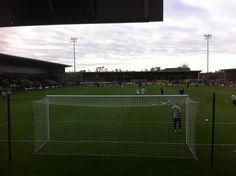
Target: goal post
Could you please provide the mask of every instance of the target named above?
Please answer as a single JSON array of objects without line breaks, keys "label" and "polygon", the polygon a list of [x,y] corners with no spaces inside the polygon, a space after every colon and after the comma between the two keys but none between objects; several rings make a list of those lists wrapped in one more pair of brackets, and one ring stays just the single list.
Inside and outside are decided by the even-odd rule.
[{"label": "goal post", "polygon": [[[48,95],[44,98],[34,102],[34,154],[65,155],[81,155],[104,156],[132,156],[180,158],[196,158],[195,147],[195,123],[197,103],[190,99],[188,95]],[[181,110],[181,123],[178,122],[174,124],[175,121],[172,116],[172,107],[177,104]]]},{"label": "goal post", "polygon": [[34,102],[34,139],[34,144],[35,148],[34,153],[36,153],[48,143],[50,142],[50,127],[49,122],[50,124],[49,117],[49,99],[48,97],[44,97],[46,98]]},{"label": "goal post", "polygon": [[196,155],[195,147],[197,146],[195,144],[196,140],[195,142],[196,132],[196,124],[197,108],[197,104],[198,106],[197,102],[193,101],[192,99],[188,98],[189,99],[188,102],[187,107],[188,105],[188,109],[190,113],[189,113],[187,118],[189,122],[188,121],[188,126],[185,128],[189,129],[187,133],[186,134],[188,137],[188,141],[187,139],[186,143],[189,147],[189,148],[191,151],[193,155],[194,159],[198,159]]}]

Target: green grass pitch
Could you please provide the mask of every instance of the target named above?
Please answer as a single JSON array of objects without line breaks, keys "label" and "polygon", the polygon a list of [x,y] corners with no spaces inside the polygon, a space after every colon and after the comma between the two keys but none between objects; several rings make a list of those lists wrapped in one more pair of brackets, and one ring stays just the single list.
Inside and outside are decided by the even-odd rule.
[{"label": "green grass pitch", "polygon": [[[6,108],[2,98],[0,98],[0,176],[6,176],[10,175],[19,176],[37,176],[42,175],[46,176],[57,175],[81,175],[85,176],[94,175],[109,175],[113,176],[120,175],[175,175],[179,176],[186,175],[235,175],[236,171],[235,165],[236,161],[236,107],[233,106],[230,98],[231,94],[236,94],[236,88],[218,87],[195,87],[185,88],[185,93],[190,95],[193,100],[199,102],[198,106],[196,130],[196,153],[199,160],[189,159],[183,159],[147,157],[131,157],[109,156],[63,156],[41,155],[33,155],[34,146],[33,141],[33,102],[44,97],[46,95],[66,95],[70,94],[75,95],[96,95],[100,94],[105,95],[135,95],[137,86],[126,86],[122,88],[118,86],[110,87],[67,87],[56,89],[39,90],[28,92],[17,92],[13,94],[11,99],[12,133],[12,157],[12,161],[8,161],[7,134],[7,129]],[[216,93],[216,109],[215,160],[214,168],[210,167],[211,120],[212,96],[213,91]],[[159,87],[155,86],[146,86],[146,94],[155,95],[160,94]],[[168,86],[163,88],[165,89],[165,94],[178,94],[179,86]],[[210,120],[207,122],[203,121],[206,117]],[[87,135],[93,137],[93,133]],[[105,135],[109,140],[109,135]],[[66,146],[61,150],[66,150]]]},{"label": "green grass pitch", "polygon": [[[46,125],[45,121],[46,116],[44,112],[41,117],[45,120],[39,119],[40,120],[36,124],[39,136],[35,139],[41,139],[37,144],[39,149],[35,151],[38,154],[76,155],[117,156],[138,156],[153,157],[192,158],[193,156],[186,143],[185,130],[185,107],[182,111],[183,116],[181,133],[174,133],[171,115],[171,109],[172,105],[169,104],[157,106],[150,106],[150,98],[149,106],[143,107],[136,106],[131,107],[127,107],[127,104],[118,104],[122,107],[101,107],[101,101],[94,107],[81,106],[71,106],[69,103],[64,105],[49,105],[50,112],[49,115],[50,120],[48,125]],[[105,98],[105,101],[111,104],[117,101],[117,98],[113,100]],[[39,104],[38,112],[45,111],[46,107],[42,109],[42,104]],[[129,101],[133,106],[137,100],[131,98]],[[50,140],[47,140],[48,131],[50,135]],[[148,98],[142,99],[148,102]],[[59,99],[60,103],[64,100]]]}]

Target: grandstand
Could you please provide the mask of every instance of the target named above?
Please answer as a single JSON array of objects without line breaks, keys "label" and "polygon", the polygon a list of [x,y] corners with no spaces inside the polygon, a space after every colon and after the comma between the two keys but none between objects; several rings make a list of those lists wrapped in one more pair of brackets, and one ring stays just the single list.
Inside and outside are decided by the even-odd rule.
[{"label": "grandstand", "polygon": [[172,81],[179,80],[177,81],[190,80],[198,80],[199,78],[200,70],[193,70],[195,71],[188,70],[184,70],[176,68],[171,68],[173,69],[166,69],[159,71],[149,71],[145,72],[143,71],[139,71],[111,72],[90,72],[70,73],[66,73],[66,77],[69,79],[73,78],[72,74],[74,74],[74,78],[76,78],[75,82],[94,82],[98,81],[105,82],[131,82],[137,80],[137,81],[142,80],[146,80],[144,81],[150,82],[158,80],[165,80]]},{"label": "grandstand", "polygon": [[224,79],[228,81],[232,81],[235,82],[236,80],[236,68],[231,68],[233,69],[225,69],[221,70],[224,71]]},{"label": "grandstand", "polygon": [[42,88],[55,87],[60,85],[64,83],[65,67],[70,67],[67,65],[61,64],[43,61],[32,59],[14,56],[10,55],[0,54],[0,87],[5,88],[12,87],[13,89],[20,88],[27,90],[38,88]]}]

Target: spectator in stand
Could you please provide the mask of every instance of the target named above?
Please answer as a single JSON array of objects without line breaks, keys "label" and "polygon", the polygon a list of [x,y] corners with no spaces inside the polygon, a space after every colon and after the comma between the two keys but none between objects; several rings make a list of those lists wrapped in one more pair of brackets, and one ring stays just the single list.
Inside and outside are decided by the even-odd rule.
[{"label": "spectator in stand", "polygon": [[3,99],[5,99],[7,94],[6,93],[5,91],[2,91],[1,96],[2,94]]}]

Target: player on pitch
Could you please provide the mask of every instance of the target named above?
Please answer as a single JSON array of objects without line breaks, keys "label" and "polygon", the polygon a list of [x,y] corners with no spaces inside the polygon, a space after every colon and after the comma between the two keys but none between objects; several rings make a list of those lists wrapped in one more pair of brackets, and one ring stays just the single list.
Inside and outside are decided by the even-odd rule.
[{"label": "player on pitch", "polygon": [[235,105],[236,107],[236,97],[233,93],[231,96],[231,97],[233,105]]},{"label": "player on pitch", "polygon": [[177,131],[177,127],[176,127],[178,123],[178,132],[181,132],[181,127],[182,115],[180,105],[179,107],[178,103],[175,103],[172,107],[172,117],[174,125],[174,130],[175,134]]}]

